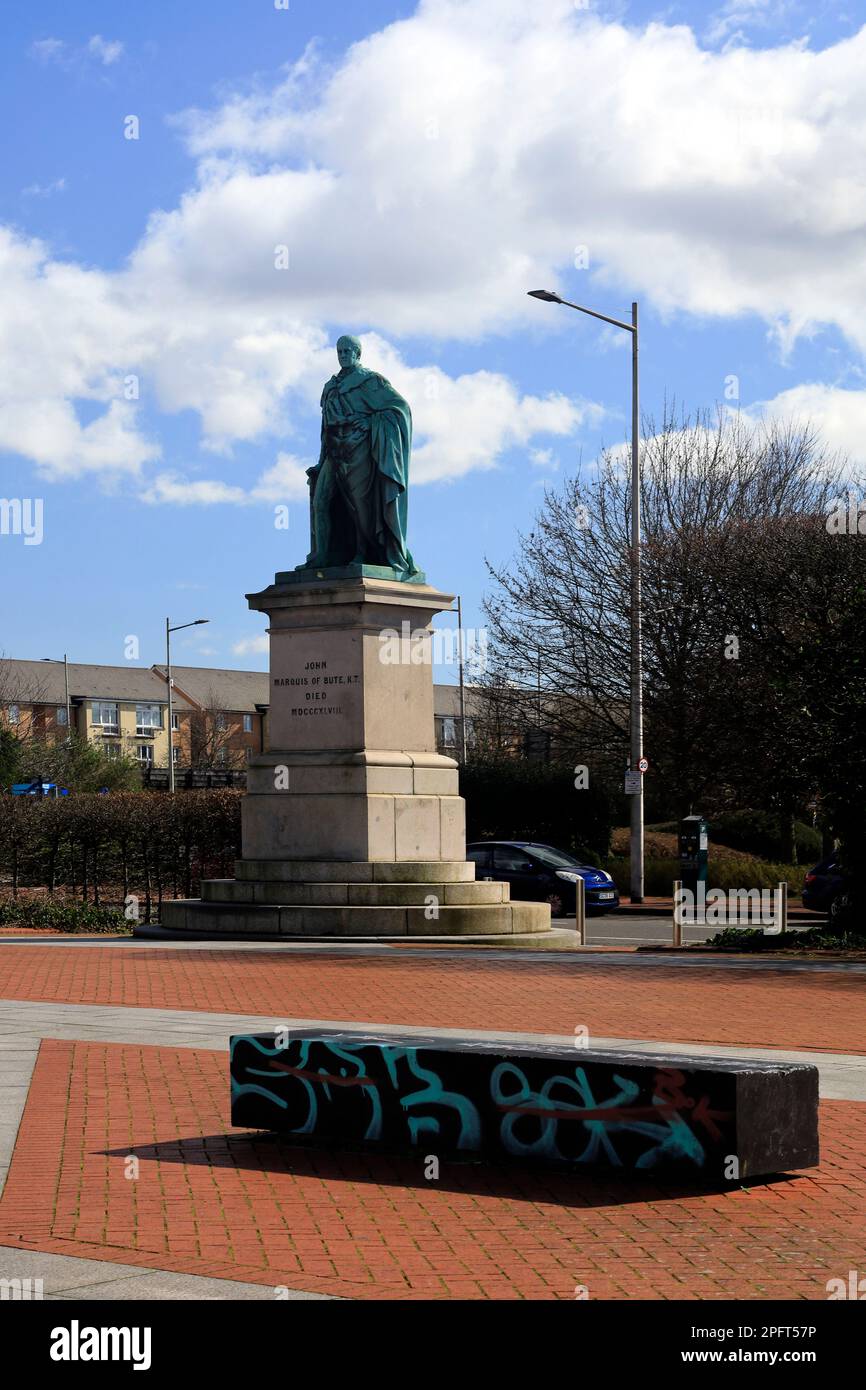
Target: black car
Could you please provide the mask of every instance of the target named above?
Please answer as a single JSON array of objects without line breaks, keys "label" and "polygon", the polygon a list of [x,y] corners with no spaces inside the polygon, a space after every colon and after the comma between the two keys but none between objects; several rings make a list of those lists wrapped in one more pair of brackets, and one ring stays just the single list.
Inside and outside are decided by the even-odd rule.
[{"label": "black car", "polygon": [[585,887],[585,906],[587,912],[604,912],[619,905],[619,895],[611,876],[604,870],[582,863],[571,854],[547,845],[523,841],[479,841],[467,845],[467,859],[476,863],[476,880],[490,879],[509,883],[512,898],[516,900],[545,901],[550,903],[552,915],[574,915],[576,908],[576,880],[582,877]]},{"label": "black car", "polygon": [[832,918],[837,903],[841,903],[847,880],[834,855],[830,855],[814,867],[805,877],[802,895],[802,902],[804,907],[811,910],[825,912]]}]

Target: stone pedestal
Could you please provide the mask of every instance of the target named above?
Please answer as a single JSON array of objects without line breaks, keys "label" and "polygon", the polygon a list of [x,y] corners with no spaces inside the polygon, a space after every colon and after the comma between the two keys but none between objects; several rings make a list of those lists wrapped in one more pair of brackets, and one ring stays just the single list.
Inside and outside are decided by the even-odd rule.
[{"label": "stone pedestal", "polygon": [[465,817],[456,762],[435,752],[430,624],[436,613],[451,609],[452,597],[423,584],[408,584],[362,574],[334,577],[290,574],[248,599],[251,608],[270,615],[269,752],[251,760],[242,812],[242,856],[233,879],[203,883],[201,900],[163,904],[162,926],[184,934],[286,936],[510,935],[550,930],[548,905],[510,902],[507,884],[474,881],[474,866],[465,860]]}]

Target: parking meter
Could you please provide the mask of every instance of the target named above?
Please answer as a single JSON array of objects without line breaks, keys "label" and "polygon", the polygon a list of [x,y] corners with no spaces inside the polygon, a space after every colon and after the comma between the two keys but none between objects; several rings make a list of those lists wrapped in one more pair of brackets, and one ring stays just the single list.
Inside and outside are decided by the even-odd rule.
[{"label": "parking meter", "polygon": [[679,848],[680,876],[683,888],[689,890],[692,894],[697,894],[697,883],[707,881],[708,847],[708,828],[706,820],[701,815],[690,815],[681,820],[679,834]]}]

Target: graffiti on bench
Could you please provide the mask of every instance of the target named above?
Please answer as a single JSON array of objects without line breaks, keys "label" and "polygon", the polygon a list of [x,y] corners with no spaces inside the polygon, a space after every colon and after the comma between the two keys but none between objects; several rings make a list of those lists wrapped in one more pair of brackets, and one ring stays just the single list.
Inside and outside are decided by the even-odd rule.
[{"label": "graffiti on bench", "polygon": [[639,1170],[676,1166],[703,1173],[720,1173],[724,1155],[735,1152],[735,1078],[728,1072],[630,1063],[630,1058],[576,1058],[557,1051],[461,1046],[460,1050],[395,1042],[295,1036],[280,1046],[275,1038],[245,1035],[231,1039],[232,1123],[238,1126],[273,1128],[296,1136],[407,1149],[435,1142],[437,1151],[504,1155],[568,1165],[598,1165]]}]

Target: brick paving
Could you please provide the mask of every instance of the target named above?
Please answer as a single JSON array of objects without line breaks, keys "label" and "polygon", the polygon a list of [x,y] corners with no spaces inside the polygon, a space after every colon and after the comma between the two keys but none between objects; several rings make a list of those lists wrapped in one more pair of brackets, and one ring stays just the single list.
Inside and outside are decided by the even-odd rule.
[{"label": "brick paving", "polygon": [[[866,1266],[866,1104],[832,1101],[821,1104],[822,1158],[820,1169],[723,1193],[632,1178],[571,1176],[476,1164],[443,1164],[439,1182],[424,1180],[422,1158],[314,1153],[229,1127],[226,1053],[160,1047],[46,1040],[41,1047],[0,1212],[0,1244],[166,1270],[356,1298],[573,1298],[579,1285],[594,1299],[826,1299],[826,1281]],[[124,1176],[130,1153],[139,1158],[138,1178]]]},{"label": "brick paving", "polygon": [[593,1035],[806,1049],[866,1055],[866,976],[862,972],[786,973],[782,970],[652,964],[627,967],[561,955],[548,959],[325,955],[227,951],[183,951],[9,944],[0,950],[0,998],[274,1015],[402,1025],[571,1034],[581,1024]]}]

